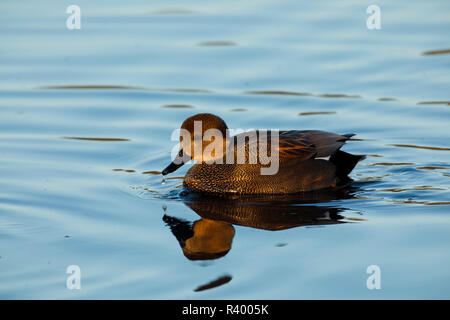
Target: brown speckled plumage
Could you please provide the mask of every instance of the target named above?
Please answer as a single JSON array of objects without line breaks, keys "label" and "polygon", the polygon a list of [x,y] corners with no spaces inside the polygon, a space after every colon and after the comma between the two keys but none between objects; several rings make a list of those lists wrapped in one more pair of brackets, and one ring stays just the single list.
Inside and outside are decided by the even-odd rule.
[{"label": "brown speckled plumage", "polygon": [[195,191],[213,193],[239,193],[243,194],[284,193],[294,193],[304,191],[326,188],[337,182],[335,172],[335,166],[328,161],[319,159],[318,161],[313,159],[302,161],[283,161],[276,175],[261,175],[260,171],[261,165],[253,164],[195,164],[187,173],[184,179],[184,186]]}]

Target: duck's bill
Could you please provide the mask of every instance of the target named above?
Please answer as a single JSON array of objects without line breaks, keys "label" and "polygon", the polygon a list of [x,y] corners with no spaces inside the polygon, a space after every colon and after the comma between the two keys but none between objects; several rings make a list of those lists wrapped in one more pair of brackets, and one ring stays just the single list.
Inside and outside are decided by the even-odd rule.
[{"label": "duck's bill", "polygon": [[183,152],[181,149],[180,151],[175,159],[162,171],[162,175],[166,175],[175,171],[179,168],[185,164],[185,160],[189,161],[183,156]]},{"label": "duck's bill", "polygon": [[166,175],[175,171],[182,166],[183,166],[184,163],[176,164],[173,162],[172,162],[162,171],[162,175]]}]

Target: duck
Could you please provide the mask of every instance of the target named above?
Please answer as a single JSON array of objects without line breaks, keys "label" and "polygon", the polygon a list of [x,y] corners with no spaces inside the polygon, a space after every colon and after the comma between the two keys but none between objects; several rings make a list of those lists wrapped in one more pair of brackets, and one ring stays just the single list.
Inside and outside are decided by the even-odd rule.
[{"label": "duck", "polygon": [[225,195],[292,194],[331,188],[338,188],[348,185],[352,180],[349,175],[359,161],[365,159],[365,155],[356,155],[340,150],[343,145],[356,134],[339,134],[318,130],[250,130],[231,136],[225,121],[218,116],[210,113],[199,113],[188,118],[181,124],[179,150],[173,161],[161,172],[163,176],[172,173],[188,162],[195,161],[194,165],[188,170],[183,180],[183,186],[190,191],[216,195]]}]

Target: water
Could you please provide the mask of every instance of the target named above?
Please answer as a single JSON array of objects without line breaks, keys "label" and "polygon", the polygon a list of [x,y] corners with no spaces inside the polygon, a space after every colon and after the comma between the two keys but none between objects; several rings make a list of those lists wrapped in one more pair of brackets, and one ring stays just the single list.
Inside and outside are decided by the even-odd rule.
[{"label": "water", "polygon": [[[449,66],[450,3],[446,1],[380,1],[382,30],[367,30],[365,1],[340,1],[302,2],[282,1],[170,2],[170,6],[164,1],[91,2],[80,0],[82,30],[66,30],[66,4],[54,1],[1,1],[0,8],[0,298],[21,298],[236,299],[450,298],[450,221]],[[242,199],[220,200],[197,198],[182,191],[182,178],[189,167],[182,168],[163,182],[158,172],[168,164],[175,142],[170,140],[172,131],[187,117],[198,112],[212,112],[224,118],[230,128],[318,129],[358,135],[343,148],[348,152],[370,155],[352,172],[353,186],[339,194],[330,193],[283,199]],[[81,270],[81,290],[66,289],[66,267],[77,264]],[[381,270],[381,290],[367,290],[367,266],[378,265]],[[196,247],[210,252],[206,255],[196,255]]]}]

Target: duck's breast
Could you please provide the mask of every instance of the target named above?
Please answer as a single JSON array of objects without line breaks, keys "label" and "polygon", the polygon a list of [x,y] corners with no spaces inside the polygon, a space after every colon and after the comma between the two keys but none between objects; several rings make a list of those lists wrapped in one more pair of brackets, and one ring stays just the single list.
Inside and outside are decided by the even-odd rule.
[{"label": "duck's breast", "polygon": [[336,182],[336,167],[328,161],[319,159],[313,159],[304,161],[285,161],[280,164],[278,172],[273,175],[261,175],[261,165],[240,164],[195,164],[187,173],[184,179],[184,186],[189,189],[201,192],[214,193],[268,194],[279,194],[294,193],[321,189],[329,187]]}]

